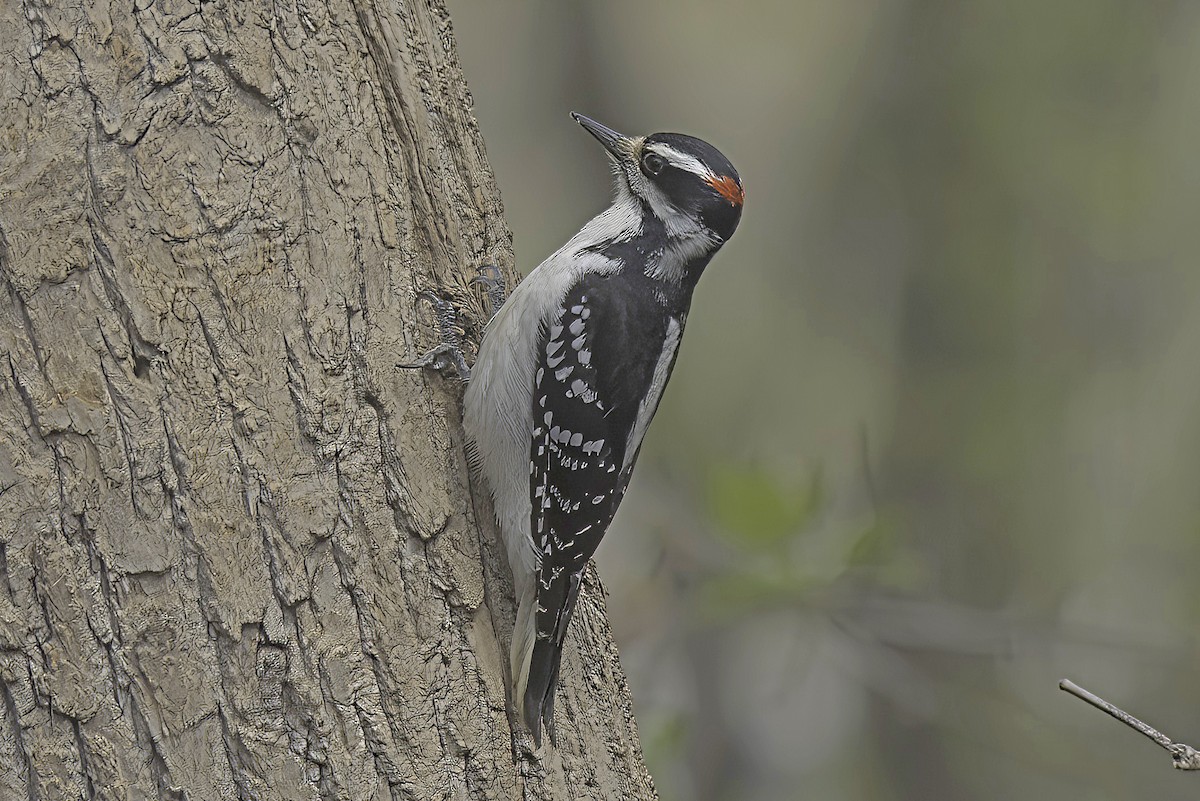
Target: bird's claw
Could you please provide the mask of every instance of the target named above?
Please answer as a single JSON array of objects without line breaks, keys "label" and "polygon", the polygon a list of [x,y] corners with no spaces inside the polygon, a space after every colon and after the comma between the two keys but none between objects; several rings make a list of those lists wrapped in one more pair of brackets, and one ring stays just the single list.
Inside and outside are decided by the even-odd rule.
[{"label": "bird's claw", "polygon": [[403,369],[421,369],[430,368],[442,373],[451,368],[463,382],[469,379],[470,372],[461,349],[462,334],[458,324],[458,312],[453,303],[440,297],[430,290],[423,290],[417,294],[417,299],[428,301],[435,311],[442,339],[441,343],[429,351],[413,363],[401,363],[396,366]]},{"label": "bird's claw", "polygon": [[[443,373],[451,369],[464,381],[469,380],[470,372],[462,352],[462,330],[458,323],[458,311],[452,302],[443,298],[431,290],[422,290],[417,295],[417,299],[426,301],[432,306],[438,322],[442,342],[413,363],[397,364],[400,369],[418,369],[431,368]],[[480,284],[484,286],[492,317],[499,309],[506,299],[506,286],[501,270],[495,264],[486,264],[478,267],[478,274],[468,281],[470,285]]]},{"label": "bird's claw", "polygon": [[496,264],[483,264],[478,269],[478,274],[469,281],[470,285],[479,284],[484,285],[490,308],[490,313],[493,318],[506,300],[506,285],[501,271]]}]

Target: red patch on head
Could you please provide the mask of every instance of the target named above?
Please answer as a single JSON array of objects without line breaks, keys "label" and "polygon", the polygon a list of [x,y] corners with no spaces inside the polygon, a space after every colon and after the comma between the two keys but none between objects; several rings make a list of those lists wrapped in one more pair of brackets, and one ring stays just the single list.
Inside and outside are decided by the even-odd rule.
[{"label": "red patch on head", "polygon": [[726,176],[707,178],[706,182],[711,186],[724,198],[730,202],[733,206],[742,206],[744,201],[744,191],[734,178]]}]

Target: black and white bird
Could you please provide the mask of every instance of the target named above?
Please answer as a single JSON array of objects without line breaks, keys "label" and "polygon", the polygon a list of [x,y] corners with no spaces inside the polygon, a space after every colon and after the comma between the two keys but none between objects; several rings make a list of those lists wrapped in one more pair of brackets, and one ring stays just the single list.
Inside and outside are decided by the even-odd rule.
[{"label": "black and white bird", "polygon": [[713,255],[734,233],[742,212],[743,192],[738,172],[717,149],[698,138],[672,133],[628,137],[580,114],[571,115],[606,148],[613,161],[616,194],[612,204],[522,280],[488,325],[464,398],[464,422],[476,464],[491,493],[513,573],[519,606],[511,647],[513,698],[540,748],[543,723],[553,736],[553,708],[562,650],[585,568],[624,496],[645,433],[672,372],[696,283]]}]

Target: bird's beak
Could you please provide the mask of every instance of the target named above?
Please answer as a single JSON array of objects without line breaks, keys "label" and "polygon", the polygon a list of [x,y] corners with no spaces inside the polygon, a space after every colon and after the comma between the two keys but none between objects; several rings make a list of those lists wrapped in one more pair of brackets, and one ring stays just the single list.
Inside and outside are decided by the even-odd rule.
[{"label": "bird's beak", "polygon": [[605,148],[611,154],[620,161],[627,159],[631,152],[632,138],[619,133],[596,121],[576,112],[572,112],[571,116],[586,130],[596,138]]}]

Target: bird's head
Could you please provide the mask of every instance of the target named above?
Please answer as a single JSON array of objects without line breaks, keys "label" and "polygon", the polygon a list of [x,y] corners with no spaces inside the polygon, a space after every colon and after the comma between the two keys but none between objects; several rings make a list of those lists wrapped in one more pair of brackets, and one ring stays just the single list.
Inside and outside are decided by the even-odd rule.
[{"label": "bird's head", "polygon": [[712,238],[718,246],[732,236],[740,220],[744,195],[739,175],[727,158],[713,146],[698,138],[676,133],[657,133],[647,136],[625,136],[577,112],[572,117],[599,141],[613,157],[618,193],[627,192],[663,223],[669,236],[680,237],[704,236]]}]

